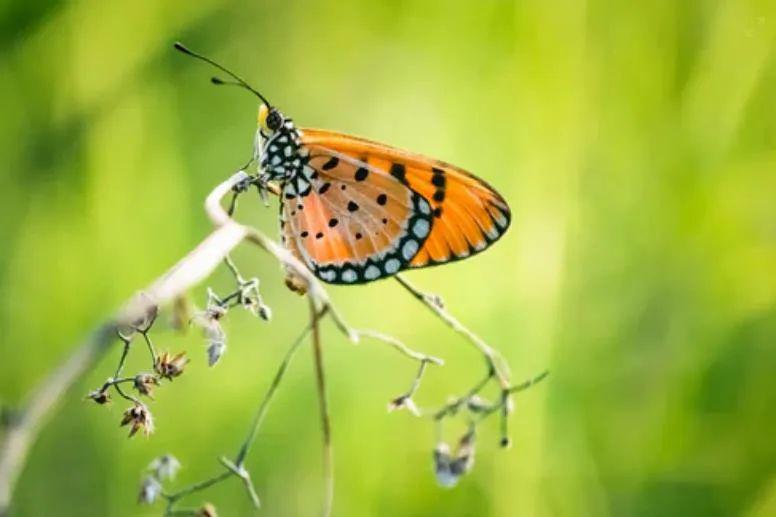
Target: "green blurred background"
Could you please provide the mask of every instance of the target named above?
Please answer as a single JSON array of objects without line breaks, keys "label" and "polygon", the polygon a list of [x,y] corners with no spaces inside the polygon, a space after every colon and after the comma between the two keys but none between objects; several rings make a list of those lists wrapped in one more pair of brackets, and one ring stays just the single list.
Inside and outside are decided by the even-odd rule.
[{"label": "green blurred background", "polygon": [[[0,1],[0,152],[0,395],[5,405],[17,405],[40,378],[66,356],[89,329],[196,244],[210,229],[201,205],[205,195],[249,157],[256,118],[256,100],[237,90],[212,88],[208,68],[171,50],[176,38],[236,69],[302,126],[324,127],[362,135],[460,164],[494,184],[513,207],[514,226],[497,246],[474,259],[409,275],[418,285],[443,295],[449,308],[504,353],[517,381],[550,368],[549,381],[519,396],[511,422],[515,447],[500,451],[495,420],[480,431],[476,469],[453,490],[439,489],[431,471],[433,427],[404,413],[386,414],[386,402],[406,389],[416,366],[382,345],[350,345],[327,323],[325,333],[336,462],[335,516],[687,515],[776,515],[776,5],[771,1],[406,1],[266,2],[73,0]],[[187,349],[193,360],[184,376],[162,389],[152,407],[159,430],[150,438],[127,439],[118,424],[124,404],[102,409],[81,398],[112,372],[119,346],[74,390],[40,437],[18,486],[13,515],[158,515],[161,509],[134,505],[140,473],[152,458],[168,451],[183,461],[178,486],[217,471],[216,456],[234,451],[281,356],[306,319],[306,301],[285,290],[277,263],[248,246],[234,255],[246,275],[258,275],[276,318],[268,325],[237,311],[228,317],[229,352],[214,370],[205,365],[203,338],[195,331],[181,336],[159,324],[155,336],[161,349]],[[303,348],[277,398],[249,461],[267,515],[317,515],[321,496],[320,437],[310,352]],[[438,404],[480,378],[481,362],[468,346],[391,281],[330,291],[351,323],[388,332],[448,362],[430,371],[416,401],[425,406]],[[215,503],[222,515],[247,515],[250,505],[239,482],[233,480],[189,501]],[[243,201],[239,216],[276,236],[276,210]],[[228,274],[220,271],[207,283],[223,293],[230,287]],[[130,366],[141,369],[147,356],[137,349]],[[205,286],[191,294],[201,305]]]}]

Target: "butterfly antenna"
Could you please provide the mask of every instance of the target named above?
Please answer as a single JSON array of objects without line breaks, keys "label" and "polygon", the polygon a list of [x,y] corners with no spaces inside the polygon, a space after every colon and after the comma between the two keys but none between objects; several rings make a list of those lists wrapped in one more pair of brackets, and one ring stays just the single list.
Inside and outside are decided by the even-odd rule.
[{"label": "butterfly antenna", "polygon": [[234,86],[243,87],[242,83],[235,81],[224,80],[216,76],[214,76],[210,79],[212,84],[217,85],[230,85]]},{"label": "butterfly antenna", "polygon": [[214,77],[211,81],[215,84],[231,84],[239,86],[251,92],[264,102],[268,107],[272,106],[269,102],[262,94],[252,87],[243,79],[225,67],[205,56],[197,53],[189,49],[179,42],[175,42],[174,47],[175,49],[185,54],[203,61],[217,68],[227,74],[234,79],[235,82],[226,82]]}]

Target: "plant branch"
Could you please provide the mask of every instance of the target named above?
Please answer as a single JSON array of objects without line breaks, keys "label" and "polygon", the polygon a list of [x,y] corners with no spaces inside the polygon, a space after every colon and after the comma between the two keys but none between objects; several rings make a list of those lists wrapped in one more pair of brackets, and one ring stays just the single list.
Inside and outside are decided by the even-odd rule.
[{"label": "plant branch", "polygon": [[[236,194],[245,190],[257,179],[239,171],[213,189],[205,201],[205,210],[215,229],[197,246],[140,294],[131,299],[110,319],[100,325],[65,361],[37,385],[16,418],[8,424],[0,445],[0,515],[7,514],[14,488],[35,439],[65,394],[111,347],[117,334],[123,345],[121,356],[113,377],[104,384],[101,393],[112,387],[123,397],[144,408],[142,402],[121,390],[121,385],[136,379],[119,377],[126,361],[133,332],[142,335],[156,368],[157,353],[148,333],[159,306],[175,301],[207,277],[224,260],[239,284],[239,290],[219,302],[225,305],[242,303],[247,288],[254,289],[260,303],[257,279],[244,281],[228,254],[241,242],[250,242],[272,255],[294,279],[294,285],[307,294],[310,308],[310,323],[288,350],[258,408],[247,434],[234,459],[220,458],[223,471],[210,478],[172,493],[160,494],[167,502],[166,515],[186,514],[189,510],[173,508],[181,498],[212,486],[233,476],[242,480],[254,505],[258,507],[260,502],[244,464],[273,398],[291,361],[307,335],[311,333],[323,442],[323,471],[325,487],[322,515],[328,517],[332,512],[334,483],[330,417],[327,398],[319,320],[329,315],[339,331],[354,343],[365,337],[383,342],[420,364],[408,393],[392,401],[392,407],[407,407],[417,413],[411,398],[418,389],[428,364],[443,364],[441,359],[412,350],[396,338],[370,330],[357,330],[350,327],[331,303],[329,296],[313,273],[288,250],[254,228],[238,223],[230,217],[236,205]],[[483,417],[500,409],[504,431],[512,394],[540,381],[547,373],[515,386],[511,385],[505,363],[496,351],[447,312],[438,298],[421,292],[398,275],[400,284],[470,342],[484,356],[489,375],[465,394],[433,414],[438,421],[457,412],[463,404],[469,405],[480,391],[492,380],[499,383],[501,398],[499,402],[482,410]],[[227,212],[221,205],[224,197],[231,192],[235,194]],[[279,194],[278,186],[261,184],[261,188]]]},{"label": "plant branch", "polygon": [[[242,170],[214,188],[205,201],[205,211],[216,229],[189,253],[148,287],[141,296],[135,296],[124,305],[115,316],[103,323],[62,363],[40,382],[27,399],[17,418],[8,425],[0,446],[0,515],[7,513],[13,491],[30,449],[41,429],[66,392],[109,350],[119,329],[130,327],[153,307],[171,302],[199,283],[214,270],[234,247],[244,240],[257,245],[272,255],[304,282],[311,299],[320,307],[328,304],[328,296],[310,271],[289,252],[256,230],[233,221],[220,204],[224,196],[249,177]],[[339,315],[331,312],[340,329],[348,329]]]},{"label": "plant branch", "polygon": [[485,360],[489,371],[491,375],[496,377],[502,389],[508,388],[510,384],[508,371],[505,362],[498,352],[473,332],[463,325],[451,314],[445,309],[439,297],[425,293],[419,290],[410,283],[401,275],[395,275],[398,282],[417,299],[423,303],[447,324],[457,332],[463,335],[483,356]]},{"label": "plant branch", "polygon": [[310,305],[310,314],[312,329],[313,352],[316,375],[316,384],[318,394],[323,444],[324,502],[322,512],[323,517],[329,517],[332,511],[334,490],[333,457],[331,438],[331,427],[326,390],[319,321],[320,317],[311,298]]},{"label": "plant branch", "polygon": [[[234,463],[238,466],[242,466],[247,455],[255,439],[259,429],[265,417],[271,401],[290,363],[297,351],[311,331],[312,326],[308,325],[292,344],[283,359],[268,390],[264,396],[259,406],[247,436],[236,455]],[[319,317],[323,316],[322,312]]]},{"label": "plant branch", "polygon": [[163,496],[167,501],[166,515],[174,515],[176,511],[173,506],[181,499],[186,496],[206,489],[233,476],[237,476],[243,480],[253,504],[258,508],[260,504],[260,500],[251,482],[250,475],[244,465],[245,460],[256,437],[259,429],[265,417],[270,404],[292,360],[312,329],[312,325],[308,325],[294,341],[287,351],[267,391],[264,395],[260,403],[247,435],[233,461],[223,457],[219,460],[226,470],[201,482],[195,483],[177,491]]}]

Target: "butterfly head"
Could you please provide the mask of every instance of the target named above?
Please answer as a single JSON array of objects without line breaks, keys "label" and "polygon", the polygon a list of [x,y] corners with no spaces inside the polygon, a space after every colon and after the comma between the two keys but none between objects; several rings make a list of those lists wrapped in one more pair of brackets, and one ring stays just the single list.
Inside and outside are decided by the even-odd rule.
[{"label": "butterfly head", "polygon": [[284,123],[285,117],[275,108],[263,103],[259,106],[258,115],[258,121],[259,129],[265,137],[271,137],[276,132],[280,130]]},{"label": "butterfly head", "polygon": [[286,180],[299,175],[305,163],[301,150],[300,136],[291,119],[284,116],[278,109],[263,103],[259,108],[258,117],[258,130],[254,154],[258,160],[260,170],[268,174],[271,179]]}]

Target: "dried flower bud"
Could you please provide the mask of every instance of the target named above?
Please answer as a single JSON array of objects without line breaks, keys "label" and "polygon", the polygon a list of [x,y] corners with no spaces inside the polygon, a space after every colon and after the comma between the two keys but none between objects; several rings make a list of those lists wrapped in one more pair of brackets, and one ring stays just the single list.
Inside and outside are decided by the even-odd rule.
[{"label": "dried flower bud", "polygon": [[453,459],[450,454],[450,448],[446,443],[440,442],[433,452],[434,472],[438,482],[442,487],[451,488],[455,486],[459,480],[460,474],[453,473],[451,466]]},{"label": "dried flower bud", "polygon": [[475,435],[473,430],[471,430],[460,439],[455,459],[451,465],[451,470],[459,475],[467,473],[471,470],[474,464],[475,450]]},{"label": "dried flower bud", "polygon": [[158,480],[173,479],[177,473],[181,466],[180,462],[174,456],[167,454],[155,459],[149,464],[148,468]]},{"label": "dried flower bud", "polygon": [[207,353],[208,363],[210,367],[214,366],[218,363],[225,352],[227,347],[224,340],[211,340],[207,348]]},{"label": "dried flower bud", "polygon": [[455,486],[463,475],[469,472],[472,468],[474,464],[475,450],[475,433],[473,428],[460,438],[455,454],[451,454],[449,446],[445,442],[440,442],[434,451],[434,462],[435,474],[438,482],[441,486],[449,488]]},{"label": "dried flower bud", "polygon": [[87,399],[88,398],[92,400],[98,404],[103,405],[111,402],[110,394],[106,391],[100,390],[94,390],[87,395]]},{"label": "dried flower bud", "polygon": [[270,307],[265,304],[260,303],[258,309],[258,313],[259,317],[266,321],[270,321],[272,317],[272,311]]},{"label": "dried flower bud", "polygon": [[212,304],[207,310],[198,314],[194,321],[198,325],[202,328],[204,335],[208,342],[207,353],[209,366],[214,366],[220,359],[226,350],[226,334],[218,320],[226,313],[226,310],[218,305]]},{"label": "dried flower bud", "polygon": [[138,496],[138,502],[142,504],[153,504],[162,492],[162,487],[159,481],[153,476],[149,475],[142,480]]},{"label": "dried flower bud", "polygon": [[134,436],[138,431],[142,430],[144,435],[148,436],[153,433],[154,429],[153,417],[151,413],[144,404],[135,403],[135,405],[129,408],[123,413],[123,417],[120,424],[122,426],[131,425],[129,436],[130,437]]},{"label": "dried flower bud", "polygon": [[288,289],[300,295],[306,294],[307,290],[307,284],[305,280],[286,268],[286,273],[285,284]]},{"label": "dried flower bud", "polygon": [[420,416],[420,412],[418,408],[414,402],[409,395],[402,395],[392,400],[388,405],[388,411],[391,412],[395,410],[406,409],[414,415],[416,416]]},{"label": "dried flower bud", "polygon": [[159,376],[170,380],[182,374],[185,366],[189,361],[185,351],[172,356],[169,352],[164,352],[158,356],[154,368]]},{"label": "dried flower bud", "polygon": [[195,517],[217,517],[216,507],[210,503],[206,503],[200,508],[199,508],[195,514]]},{"label": "dried flower bud", "polygon": [[133,383],[134,387],[141,395],[149,396],[149,398],[153,399],[153,393],[154,387],[159,385],[159,379],[154,375],[146,373],[142,373],[135,376]]}]

